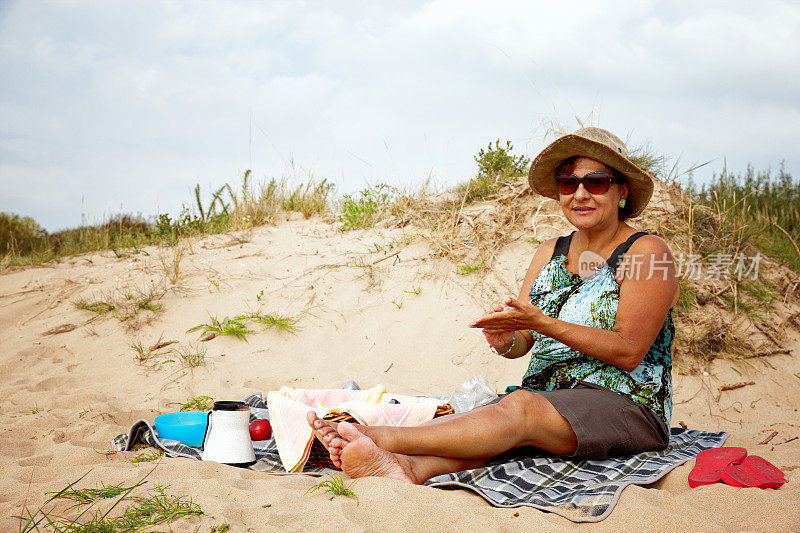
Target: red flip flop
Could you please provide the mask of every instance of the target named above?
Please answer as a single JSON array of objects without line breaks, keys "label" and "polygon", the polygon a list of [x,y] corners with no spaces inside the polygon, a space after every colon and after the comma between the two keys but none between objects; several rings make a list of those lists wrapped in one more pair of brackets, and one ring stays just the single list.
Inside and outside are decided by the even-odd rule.
[{"label": "red flip flop", "polygon": [[747,454],[746,449],[739,447],[721,447],[704,450],[697,455],[695,467],[693,468],[688,477],[689,486],[693,488],[702,485],[717,483],[722,481],[722,472],[724,468],[730,465],[736,465],[742,462],[746,458]]},{"label": "red flip flop", "polygon": [[721,475],[722,479],[726,484],[737,487],[756,487],[764,489],[769,488],[777,489],[787,481],[783,472],[761,457],[752,455],[747,457],[739,464],[732,464],[723,468]]}]

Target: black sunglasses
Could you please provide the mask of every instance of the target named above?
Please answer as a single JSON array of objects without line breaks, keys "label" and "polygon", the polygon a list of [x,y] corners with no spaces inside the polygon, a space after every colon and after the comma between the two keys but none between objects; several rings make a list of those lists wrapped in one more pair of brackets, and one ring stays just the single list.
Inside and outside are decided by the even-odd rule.
[{"label": "black sunglasses", "polygon": [[582,182],[586,191],[592,194],[599,195],[607,192],[611,183],[625,183],[624,179],[613,177],[605,172],[591,172],[580,178],[574,174],[569,175],[563,174],[556,176],[556,186],[559,193],[563,195],[569,195],[575,193]]}]

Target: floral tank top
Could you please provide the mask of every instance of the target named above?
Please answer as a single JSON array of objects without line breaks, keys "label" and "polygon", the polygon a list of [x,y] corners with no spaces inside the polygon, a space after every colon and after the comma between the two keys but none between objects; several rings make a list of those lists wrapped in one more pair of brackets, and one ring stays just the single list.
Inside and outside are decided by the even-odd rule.
[{"label": "floral tank top", "polygon": [[[655,340],[642,361],[633,371],[629,372],[584,354],[553,339],[531,331],[534,341],[530,363],[522,382],[522,387],[508,387],[509,392],[520,388],[541,391],[572,388],[582,381],[598,385],[623,395],[648,407],[669,426],[672,407],[671,358],[674,327],[670,308]],[[595,275],[587,279],[566,269],[566,257],[571,236],[559,237],[552,259],[542,269],[531,288],[531,303],[539,307],[544,314],[563,321],[595,328],[611,330],[615,323],[620,287],[615,278],[616,268],[625,253],[637,238],[647,233],[638,232],[618,247],[603,266],[595,269]]]}]

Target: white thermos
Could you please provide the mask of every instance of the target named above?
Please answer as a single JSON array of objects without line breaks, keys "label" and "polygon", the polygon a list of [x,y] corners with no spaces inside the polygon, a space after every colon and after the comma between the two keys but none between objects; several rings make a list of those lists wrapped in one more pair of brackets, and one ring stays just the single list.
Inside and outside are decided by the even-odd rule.
[{"label": "white thermos", "polygon": [[216,401],[208,415],[208,420],[202,455],[202,460],[240,466],[246,466],[254,463],[256,459],[249,431],[249,405],[243,402],[233,401]]}]

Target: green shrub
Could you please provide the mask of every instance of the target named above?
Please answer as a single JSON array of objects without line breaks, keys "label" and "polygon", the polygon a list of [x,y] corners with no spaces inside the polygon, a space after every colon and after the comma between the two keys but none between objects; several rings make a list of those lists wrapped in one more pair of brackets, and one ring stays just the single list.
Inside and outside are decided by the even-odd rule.
[{"label": "green shrub", "polygon": [[338,230],[342,232],[355,229],[371,227],[390,205],[393,190],[389,185],[381,183],[360,191],[357,195],[345,195],[343,199],[342,212],[339,218],[340,226]]},{"label": "green shrub", "polygon": [[481,149],[474,159],[478,165],[478,170],[476,177],[458,189],[465,194],[467,202],[493,195],[501,187],[508,182],[509,178],[526,174],[531,162],[525,155],[512,155],[513,146],[510,141],[506,141],[505,147],[502,147],[498,138],[493,147],[490,142],[486,149]]},{"label": "green shrub", "polygon": [[46,235],[46,231],[42,228],[30,217],[22,217],[12,213],[0,212],[0,253],[6,254],[11,253],[25,254],[36,250]]},{"label": "green shrub", "polygon": [[478,177],[492,177],[499,176],[506,177],[517,176],[526,174],[531,163],[530,159],[523,155],[515,156],[511,154],[513,147],[511,141],[506,141],[506,147],[501,147],[497,138],[493,149],[491,142],[488,146],[486,150],[482,149],[479,152],[474,158],[478,165]]}]

